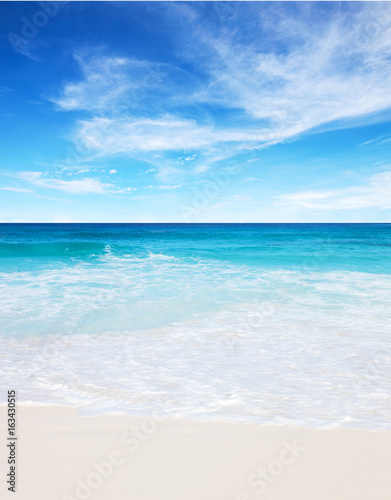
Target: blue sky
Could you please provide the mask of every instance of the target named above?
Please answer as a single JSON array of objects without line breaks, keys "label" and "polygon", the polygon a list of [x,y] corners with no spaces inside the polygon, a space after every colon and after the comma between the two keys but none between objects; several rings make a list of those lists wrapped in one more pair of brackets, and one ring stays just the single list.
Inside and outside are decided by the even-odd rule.
[{"label": "blue sky", "polygon": [[64,2],[0,2],[0,222],[391,222],[391,3],[370,2]]}]

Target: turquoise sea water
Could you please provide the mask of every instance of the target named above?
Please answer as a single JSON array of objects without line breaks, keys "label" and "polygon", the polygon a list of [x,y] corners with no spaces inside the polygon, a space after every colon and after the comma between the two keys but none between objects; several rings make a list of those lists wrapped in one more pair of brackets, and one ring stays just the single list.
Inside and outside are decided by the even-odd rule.
[{"label": "turquoise sea water", "polygon": [[0,229],[0,313],[1,385],[18,387],[21,400],[26,402],[76,404],[88,412],[111,411],[146,414],[157,409],[165,415],[205,419],[223,419],[336,427],[391,428],[391,305],[391,225],[385,224],[1,224]]},{"label": "turquoise sea water", "polygon": [[116,257],[131,256],[145,259],[152,253],[163,254],[180,259],[208,259],[232,264],[257,265],[261,268],[304,269],[315,265],[320,270],[341,270],[391,274],[391,224],[0,224],[0,254],[2,270],[12,269],[16,265],[70,265],[80,263],[95,262],[109,251]]}]

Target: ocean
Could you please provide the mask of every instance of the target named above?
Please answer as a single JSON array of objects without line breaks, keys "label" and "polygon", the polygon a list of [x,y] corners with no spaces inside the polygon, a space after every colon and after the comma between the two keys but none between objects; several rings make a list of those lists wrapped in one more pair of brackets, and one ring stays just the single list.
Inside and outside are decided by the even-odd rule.
[{"label": "ocean", "polygon": [[19,403],[74,405],[84,414],[121,413],[202,420],[223,420],[326,428],[345,427],[369,429],[391,429],[391,224],[0,224],[0,371],[1,399],[9,389],[17,389]]}]

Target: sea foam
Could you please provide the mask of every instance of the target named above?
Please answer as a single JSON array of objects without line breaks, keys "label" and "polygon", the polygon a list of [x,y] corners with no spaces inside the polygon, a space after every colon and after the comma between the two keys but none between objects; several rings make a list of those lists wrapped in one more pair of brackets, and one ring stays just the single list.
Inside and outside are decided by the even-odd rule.
[{"label": "sea foam", "polygon": [[[187,228],[166,233],[159,227],[134,235],[130,229],[119,234],[104,227],[104,239],[100,230],[89,227],[89,240],[95,231],[96,237],[89,247],[73,246],[69,254],[44,254],[13,255],[0,259],[1,386],[18,388],[20,403],[77,405],[83,413],[121,412],[138,415],[156,414],[165,417],[183,417],[202,420],[215,419],[265,423],[305,425],[311,427],[356,427],[370,429],[391,429],[391,404],[390,307],[391,277],[382,263],[387,249],[382,235],[378,248],[374,236],[370,253],[367,239],[349,236],[349,244],[343,245],[340,227],[331,240],[309,252],[318,238],[302,229],[296,237],[291,227],[275,236],[272,227],[262,240],[262,230],[254,229],[238,236],[234,229],[198,228],[198,237]],[[72,228],[41,236],[21,235],[36,249],[37,240],[72,239],[70,231],[86,234],[87,228]],[[269,247],[271,258],[254,250],[254,241]],[[355,255],[342,264],[349,248]]]}]

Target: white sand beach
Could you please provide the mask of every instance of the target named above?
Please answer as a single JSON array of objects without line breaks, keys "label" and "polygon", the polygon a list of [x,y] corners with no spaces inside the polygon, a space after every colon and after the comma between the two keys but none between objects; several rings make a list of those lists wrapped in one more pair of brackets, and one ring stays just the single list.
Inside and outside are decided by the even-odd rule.
[{"label": "white sand beach", "polygon": [[[123,415],[111,415],[92,417],[78,415],[76,409],[51,406],[22,406],[18,407],[17,452],[17,499],[22,500],[70,500],[90,498],[96,500],[249,500],[260,498],[270,500],[389,500],[391,488],[391,432],[369,431],[344,429],[314,430],[299,427],[269,426],[236,423],[187,421],[178,419],[159,421],[152,418],[136,418]],[[5,424],[0,429],[2,446],[1,461],[1,474],[3,478],[7,469]],[[15,498],[14,493],[7,492],[4,478],[1,486],[1,498]],[[0,410],[2,423],[6,423],[5,405]]]}]

